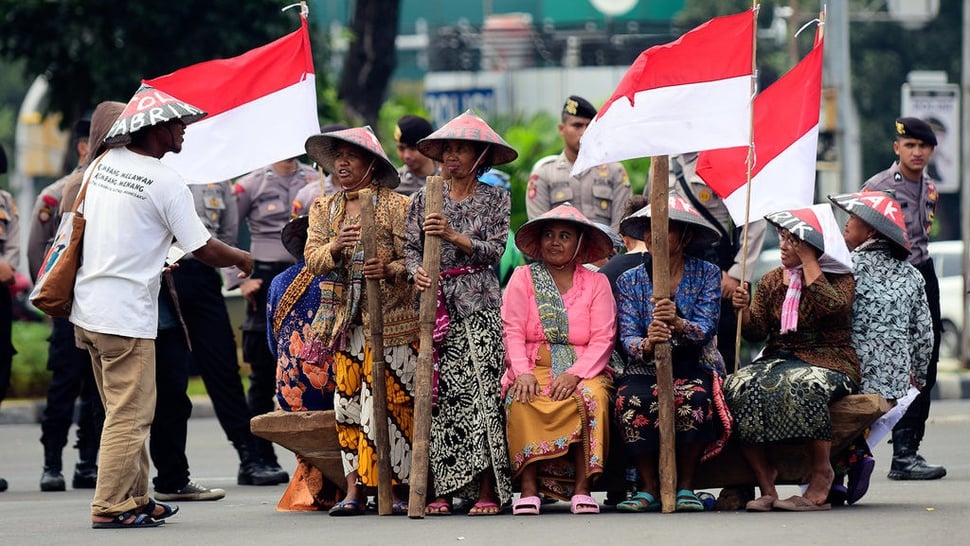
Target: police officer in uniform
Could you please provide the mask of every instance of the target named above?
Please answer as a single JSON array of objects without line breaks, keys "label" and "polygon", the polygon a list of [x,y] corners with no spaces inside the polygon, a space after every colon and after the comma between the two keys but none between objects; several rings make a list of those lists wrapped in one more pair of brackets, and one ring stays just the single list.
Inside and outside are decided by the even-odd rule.
[{"label": "police officer in uniform", "polygon": [[[74,419],[75,401],[80,397],[76,447],[79,451],[72,482],[73,489],[95,488],[97,479],[97,459],[104,416],[104,409],[95,383],[89,354],[75,345],[74,328],[67,318],[53,318],[51,334],[49,338],[47,369],[51,372],[51,382],[48,389],[46,405],[41,420],[41,442],[44,448],[43,472],[40,482],[40,491],[63,491],[67,488],[62,471],[62,452],[68,440],[69,430]],[[80,181],[88,155],[91,120],[83,119],[75,123],[72,133],[80,162],[73,172],[42,189],[34,204],[27,248],[29,273],[34,281],[53,240],[62,216],[60,203],[64,187],[69,179]],[[99,136],[102,140],[108,128],[107,124]]]},{"label": "police officer in uniform", "polygon": [[405,195],[410,195],[425,185],[427,176],[440,176],[442,167],[433,160],[422,154],[416,147],[418,141],[428,136],[434,131],[429,121],[421,117],[413,115],[405,115],[398,120],[394,132],[397,153],[403,164],[398,170],[401,182],[395,191]]},{"label": "police officer in uniform", "polygon": [[[750,283],[754,268],[763,246],[767,224],[763,217],[748,223],[747,246],[742,245],[742,228],[736,227],[724,202],[696,173],[698,152],[670,156],[669,160],[668,183],[669,191],[687,199],[702,216],[717,229],[722,236],[716,247],[711,247],[702,258],[718,265],[722,272],[721,287],[722,291],[721,310],[718,327],[718,348],[730,369],[736,358],[737,316],[732,304],[733,293],[742,281],[741,268],[744,263],[744,282]],[[649,183],[644,190],[644,195],[649,196]]]},{"label": "police officer in uniform", "polygon": [[929,123],[917,118],[903,117],[895,120],[893,149],[898,159],[892,166],[868,179],[863,186],[863,190],[888,190],[893,192],[901,207],[911,248],[908,259],[921,273],[925,281],[925,290],[933,324],[934,342],[925,385],[892,431],[893,457],[888,478],[898,480],[923,480],[943,478],[947,470],[942,466],[928,464],[918,451],[925,432],[925,422],[929,415],[931,392],[936,381],[942,326],[941,318],[939,285],[932,260],[928,253],[928,240],[938,200],[938,194],[934,183],[926,171],[938,141]]},{"label": "police officer in uniform", "polygon": [[592,168],[575,177],[569,175],[579,152],[581,137],[598,111],[586,100],[573,94],[565,101],[558,130],[563,139],[564,148],[561,154],[540,159],[533,167],[527,190],[526,209],[528,218],[532,219],[568,201],[592,221],[607,224],[617,233],[624,208],[631,194],[630,182],[623,166],[619,163],[609,163]]},{"label": "police officer in uniform", "polygon": [[[5,364],[4,368],[4,362],[0,360],[0,404],[5,397],[6,392],[9,387],[12,362],[12,356],[10,362]],[[7,171],[7,160],[5,151],[2,145],[0,145],[0,174],[5,174]],[[0,492],[5,491],[8,486],[6,479],[0,478]]]},{"label": "police officer in uniform", "polygon": [[16,270],[19,264],[20,254],[20,243],[19,214],[13,196],[5,190],[0,190],[0,403],[5,397],[11,381],[12,357],[16,352],[11,342],[12,328],[12,298],[7,286],[14,283]]},{"label": "police officer in uniform", "polygon": [[[251,236],[251,251],[255,262],[252,276],[238,285],[247,303],[246,319],[243,325],[243,358],[251,367],[248,403],[251,417],[273,411],[276,391],[276,361],[268,347],[266,320],[267,292],[271,279],[294,263],[294,259],[281,243],[281,231],[290,219],[296,194],[308,184],[320,184],[320,176],[313,168],[291,158],[254,171],[236,181],[234,190],[240,221],[246,220]],[[257,453],[264,466],[278,473],[279,483],[290,481],[288,474],[279,466],[272,443],[260,438],[254,438]]]}]

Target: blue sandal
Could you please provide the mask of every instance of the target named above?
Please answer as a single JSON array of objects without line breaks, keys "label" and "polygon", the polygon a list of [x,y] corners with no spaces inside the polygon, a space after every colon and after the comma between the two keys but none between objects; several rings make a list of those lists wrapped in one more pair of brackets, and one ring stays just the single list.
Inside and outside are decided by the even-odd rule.
[{"label": "blue sandal", "polygon": [[616,508],[617,511],[634,513],[637,512],[653,512],[660,511],[662,506],[660,501],[648,492],[639,491],[628,500],[617,503]]},{"label": "blue sandal", "polygon": [[329,515],[338,517],[363,515],[365,512],[365,508],[361,506],[360,502],[356,500],[349,500],[336,503],[329,511]]},{"label": "blue sandal", "polygon": [[685,489],[677,491],[675,512],[699,512],[704,511],[704,506],[693,491]]}]

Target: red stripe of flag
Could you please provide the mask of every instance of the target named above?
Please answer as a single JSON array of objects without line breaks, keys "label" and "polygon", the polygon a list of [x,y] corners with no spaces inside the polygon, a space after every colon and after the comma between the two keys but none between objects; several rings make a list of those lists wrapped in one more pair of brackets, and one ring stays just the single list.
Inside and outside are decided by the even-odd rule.
[{"label": "red stripe of flag", "polygon": [[752,74],[753,36],[754,15],[750,10],[742,13],[715,18],[689,31],[673,42],[652,47],[641,53],[619,83],[613,94],[600,111],[598,118],[619,98],[626,97],[633,105],[636,92],[686,84],[708,82]]},{"label": "red stripe of flag", "polygon": [[[753,108],[754,125],[753,132],[755,159],[751,175],[753,179],[767,165],[799,139],[819,124],[821,93],[823,50],[823,44],[820,40],[806,57],[777,81],[755,97]],[[720,197],[727,197],[743,186],[747,180],[747,147],[735,147],[701,152],[698,162],[697,173]]]},{"label": "red stripe of flag", "polygon": [[144,81],[148,85],[166,92],[207,112],[212,117],[290,86],[304,80],[307,74],[314,74],[309,37],[306,20],[302,19],[301,28],[277,40],[233,58],[208,61],[189,66],[167,75]]}]

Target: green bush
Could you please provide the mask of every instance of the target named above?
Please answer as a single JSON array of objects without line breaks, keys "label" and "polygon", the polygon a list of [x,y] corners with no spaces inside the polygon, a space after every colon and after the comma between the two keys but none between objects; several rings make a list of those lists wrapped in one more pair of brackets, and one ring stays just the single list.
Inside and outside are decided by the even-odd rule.
[{"label": "green bush", "polygon": [[51,329],[50,321],[36,322],[14,321],[12,328],[12,341],[17,353],[13,358],[11,387],[8,396],[12,398],[36,398],[45,396],[52,376],[46,367],[47,362],[48,340]]},{"label": "green bush", "polygon": [[[486,120],[518,153],[518,158],[510,164],[495,167],[510,175],[512,207],[510,223],[511,229],[516,230],[527,220],[525,206],[526,192],[529,176],[535,163],[545,156],[559,154],[562,150],[562,141],[557,128],[560,118],[541,112],[529,118],[502,116]],[[382,107],[380,114],[379,133],[382,144],[392,162],[396,165],[401,164],[396,152],[393,136],[396,120],[407,113],[428,117],[417,99],[406,94],[389,99]],[[649,168],[649,158],[622,161],[628,173],[634,194],[642,192],[645,185]]]}]

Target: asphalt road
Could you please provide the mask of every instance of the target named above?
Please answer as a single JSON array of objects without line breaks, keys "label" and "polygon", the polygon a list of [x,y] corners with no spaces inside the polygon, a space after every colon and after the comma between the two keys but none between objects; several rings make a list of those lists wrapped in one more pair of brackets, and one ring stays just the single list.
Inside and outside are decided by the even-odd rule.
[{"label": "asphalt road", "polygon": [[[227,545],[264,544],[476,544],[556,544],[785,544],[965,545],[970,541],[970,400],[936,401],[922,452],[933,463],[945,464],[949,474],[942,480],[927,482],[895,482],[887,479],[891,446],[880,445],[875,452],[877,464],[869,494],[857,505],[812,513],[779,513],[711,512],[691,514],[621,514],[606,510],[598,515],[570,515],[566,502],[544,507],[541,517],[470,517],[459,515],[410,520],[402,516],[378,517],[375,512],[355,518],[332,518],[323,513],[281,513],[274,510],[284,486],[262,487],[235,485],[236,456],[213,417],[190,420],[189,455],[194,480],[228,490],[222,501],[181,503],[181,511],[160,528],[132,530],[92,530],[89,524],[90,490],[71,490],[61,493],[40,493],[38,485],[42,462],[38,424],[0,425],[0,474],[10,482],[9,490],[0,494],[0,545],[68,544],[131,545],[134,541],[148,543]],[[290,471],[294,465],[289,452],[277,447],[282,464]],[[65,450],[65,470],[73,472],[74,450]],[[792,485],[781,488],[782,496],[798,492]]]}]

